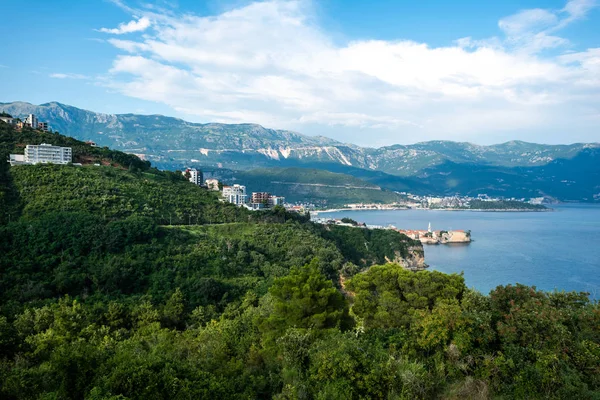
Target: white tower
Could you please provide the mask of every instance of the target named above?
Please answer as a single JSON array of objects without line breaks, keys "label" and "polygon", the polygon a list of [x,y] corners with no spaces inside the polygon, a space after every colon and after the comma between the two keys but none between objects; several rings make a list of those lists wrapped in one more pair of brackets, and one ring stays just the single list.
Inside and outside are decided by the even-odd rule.
[{"label": "white tower", "polygon": [[431,227],[431,223],[429,222],[428,228],[428,232],[431,233],[432,232]]}]

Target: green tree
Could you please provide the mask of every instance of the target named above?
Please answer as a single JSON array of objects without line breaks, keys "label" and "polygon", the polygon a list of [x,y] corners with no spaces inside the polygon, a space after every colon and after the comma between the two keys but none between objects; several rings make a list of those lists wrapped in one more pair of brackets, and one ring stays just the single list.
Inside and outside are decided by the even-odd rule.
[{"label": "green tree", "polygon": [[435,271],[423,271],[415,272],[409,271],[396,264],[388,264],[380,266],[373,266],[368,271],[356,275],[345,285],[349,290],[355,293],[354,304],[352,310],[354,314],[361,318],[366,328],[378,328],[409,327],[414,318],[415,310],[432,310],[436,303],[443,300],[460,300],[465,289],[464,278],[457,274],[448,275]]},{"label": "green tree", "polygon": [[273,312],[263,324],[263,329],[270,332],[270,336],[279,336],[289,327],[318,330],[339,327],[346,328],[348,323],[348,312],[347,303],[343,296],[319,270],[318,265],[318,260],[314,259],[311,263],[299,268],[292,268],[289,275],[275,280],[269,291],[274,300]]}]

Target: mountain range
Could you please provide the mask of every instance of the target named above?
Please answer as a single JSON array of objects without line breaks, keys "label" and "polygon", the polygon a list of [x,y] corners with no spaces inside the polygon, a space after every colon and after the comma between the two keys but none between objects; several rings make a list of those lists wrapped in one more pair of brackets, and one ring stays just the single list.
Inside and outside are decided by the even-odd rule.
[{"label": "mountain range", "polygon": [[410,191],[423,194],[452,194],[473,195],[479,193],[509,197],[537,197],[544,196],[563,201],[600,201],[600,143],[581,143],[565,145],[547,145],[515,141],[489,146],[447,141],[431,141],[408,145],[396,145],[377,148],[362,147],[319,136],[310,136],[290,131],[270,129],[254,124],[191,123],[180,119],[158,115],[114,114],[101,114],[54,102],[38,105],[22,102],[0,103],[0,110],[19,118],[33,112],[40,120],[49,122],[51,129],[81,140],[93,140],[96,144],[139,155],[164,169],[176,169],[195,165],[206,169],[233,170],[227,175],[243,177],[247,170],[258,168],[287,167],[315,168],[350,175],[388,190]]}]

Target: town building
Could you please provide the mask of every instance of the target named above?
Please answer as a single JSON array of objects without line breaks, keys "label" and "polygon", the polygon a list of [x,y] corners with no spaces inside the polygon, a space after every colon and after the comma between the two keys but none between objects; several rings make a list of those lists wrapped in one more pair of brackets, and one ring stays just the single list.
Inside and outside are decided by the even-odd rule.
[{"label": "town building", "polygon": [[182,172],[184,176],[188,177],[189,181],[197,185],[201,186],[204,180],[203,179],[203,175],[202,171],[200,171],[194,168],[189,168]]},{"label": "town building", "polygon": [[38,126],[38,121],[37,117],[33,114],[29,114],[26,118],[24,122],[25,125],[32,128],[36,129]]},{"label": "town building", "polygon": [[253,192],[251,198],[250,204],[247,208],[254,210],[258,210],[267,208],[271,208],[278,205],[282,205],[283,206],[285,202],[285,198],[280,196],[274,196],[267,192]]},{"label": "town building", "polygon": [[67,164],[72,162],[72,149],[69,147],[64,147],[54,146],[50,144],[43,143],[39,145],[27,145],[25,151],[24,155],[11,154],[9,160],[12,165],[49,163],[56,164]]},{"label": "town building", "polygon": [[271,194],[267,192],[253,192],[252,195],[251,199],[251,203],[259,204],[263,204],[267,205],[271,196]]},{"label": "town building", "polygon": [[207,187],[209,190],[218,191],[219,189],[219,181],[216,179],[207,179],[205,182]]},{"label": "town building", "polygon": [[2,116],[1,118],[0,116],[0,121],[2,121],[10,125],[14,125],[13,126],[17,124],[18,120],[15,118]]},{"label": "town building", "polygon": [[49,131],[49,126],[47,122],[38,122],[37,124],[37,128],[42,131],[47,132]]},{"label": "town building", "polygon": [[224,186],[222,194],[225,201],[235,204],[239,206],[246,204],[246,197],[247,199],[246,191],[246,187],[238,184],[234,184],[233,186]]},{"label": "town building", "polygon": [[269,207],[270,207],[279,206],[277,205],[283,206],[285,203],[285,197],[279,196],[269,196],[268,203]]}]

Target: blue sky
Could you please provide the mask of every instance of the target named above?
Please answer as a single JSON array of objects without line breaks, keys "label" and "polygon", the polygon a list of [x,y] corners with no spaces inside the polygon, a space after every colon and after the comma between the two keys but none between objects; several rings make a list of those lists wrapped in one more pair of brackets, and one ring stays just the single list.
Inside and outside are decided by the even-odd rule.
[{"label": "blue sky", "polygon": [[[378,1],[320,0],[226,1],[156,0],[42,1],[4,0],[3,15],[19,15],[19,18],[4,18],[0,30],[4,42],[0,56],[1,102],[24,100],[35,104],[56,101],[104,113],[159,113],[197,122],[256,122],[272,128],[290,129],[311,135],[324,135],[348,142],[372,146],[443,139],[489,144],[515,139],[551,143],[600,142],[600,11],[595,0],[481,2],[472,0],[442,1]],[[31,20],[24,17],[23,9],[31,10]]]}]

